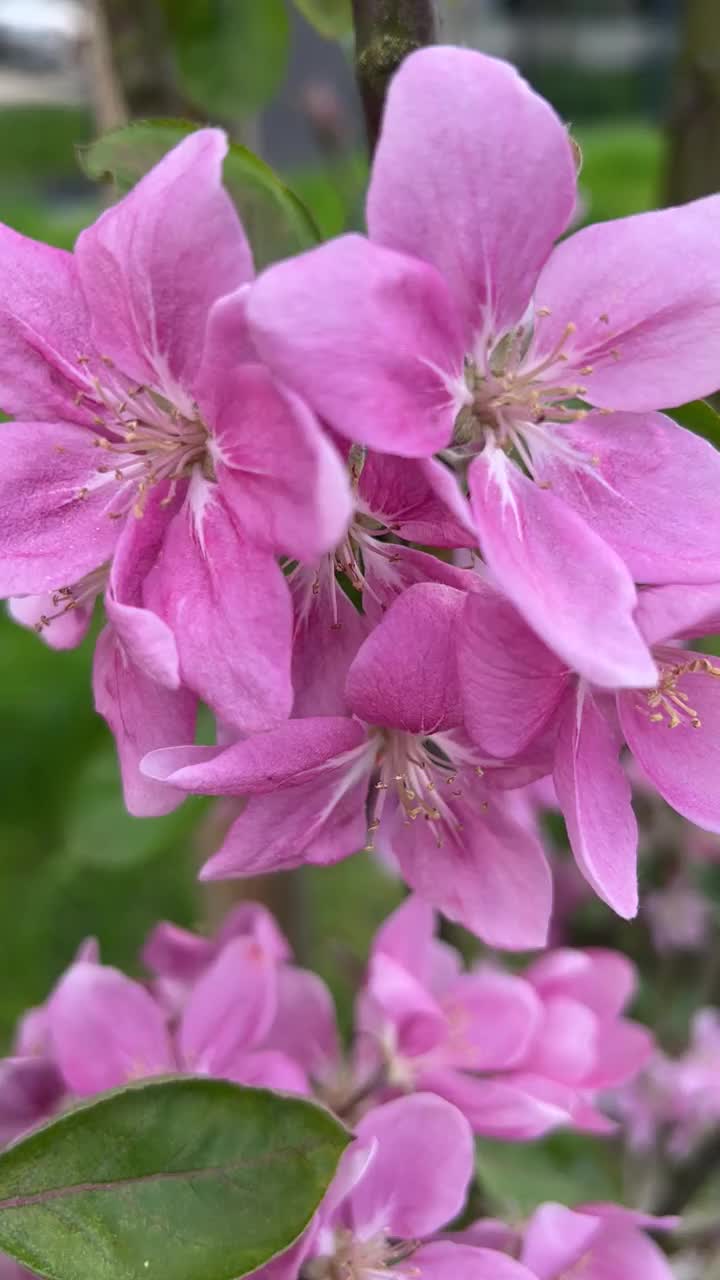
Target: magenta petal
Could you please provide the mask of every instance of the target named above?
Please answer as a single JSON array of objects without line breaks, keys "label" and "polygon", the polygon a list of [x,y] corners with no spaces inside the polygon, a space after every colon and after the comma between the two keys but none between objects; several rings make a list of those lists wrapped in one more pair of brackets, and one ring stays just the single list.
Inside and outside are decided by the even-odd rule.
[{"label": "magenta petal", "polygon": [[[585,1263],[582,1269],[586,1272],[587,1261],[584,1257],[602,1227],[596,1218],[582,1213],[578,1213],[558,1204],[548,1203],[540,1207],[533,1215],[526,1229],[521,1261],[528,1266],[537,1280],[555,1280],[583,1259]],[[610,1274],[606,1280],[614,1280]]]},{"label": "magenta petal", "polygon": [[636,985],[636,974],[632,962],[620,952],[602,948],[590,948],[579,950],[568,948],[557,948],[539,957],[525,972],[525,977],[544,998],[559,995],[568,996],[585,1004],[602,1018],[607,1019],[619,1014],[632,998]]},{"label": "magenta petal", "polygon": [[97,478],[98,450],[93,447],[94,436],[86,429],[65,423],[0,423],[0,443],[3,449],[3,465],[0,481],[0,596],[39,594],[73,584],[110,558],[118,536],[118,522],[108,518],[116,496],[115,484],[96,483]]},{"label": "magenta petal", "polygon": [[246,733],[271,727],[289,716],[293,697],[290,678],[292,610],[287,584],[272,555],[259,549],[239,533],[215,486],[202,482],[196,491],[192,483],[187,502],[172,520],[165,538],[162,557],[147,578],[144,591],[146,605],[163,618],[176,636],[182,679],[222,720]]},{"label": "magenta petal", "polygon": [[475,1071],[495,1071],[513,1066],[523,1058],[529,1042],[542,1021],[543,1012],[541,1003],[533,989],[524,979],[487,968],[459,976],[442,994],[442,1007],[451,1025],[462,1027],[460,1043],[452,1065]]},{"label": "magenta petal", "polygon": [[126,807],[134,816],[157,816],[171,812],[183,801],[180,794],[151,780],[140,771],[140,762],[146,753],[175,742],[190,739],[195,735],[196,698],[186,689],[169,690],[143,673],[130,659],[112,627],[107,625],[98,637],[93,668],[93,690],[96,710],[106,721],[115,737],[119,759]]},{"label": "magenta petal", "polygon": [[228,144],[222,131],[207,128],[190,135],[163,158],[123,199],[103,214],[94,225],[80,235],[75,253],[82,289],[92,315],[96,349],[114,360],[126,375],[170,392],[178,385],[189,391],[200,364],[209,310],[216,301],[250,279],[253,272],[249,247],[234,207],[222,184],[222,167]]},{"label": "magenta petal", "polygon": [[474,460],[469,477],[473,511],[478,527],[482,551],[503,590],[546,644],[564,661],[594,683],[606,687],[653,685],[656,673],[652,658],[632,618],[637,596],[631,576],[619,557],[577,514],[548,491],[538,488],[497,450],[488,457],[484,454]]},{"label": "magenta petal", "polygon": [[78,963],[69,968],[50,1000],[50,1031],[54,1056],[70,1090],[80,1096],[87,1096],[147,1076],[173,1070],[174,1060],[163,1011],[143,987],[114,968],[94,964]]},{"label": "magenta petal", "polygon": [[182,982],[194,982],[213,959],[214,950],[212,942],[207,938],[184,929],[170,922],[160,921],[155,925],[146,939],[141,952],[141,958],[144,968],[156,976],[165,977]]},{"label": "magenta petal", "polygon": [[385,954],[393,959],[427,986],[430,985],[435,926],[435,912],[431,905],[416,895],[410,894],[383,922],[375,935],[372,946],[372,955]]},{"label": "magenta petal", "polygon": [[247,310],[256,347],[270,368],[343,436],[385,452],[411,457],[429,456],[449,443],[455,414],[444,376],[461,375],[465,345],[444,283],[430,266],[373,245],[358,235],[346,235],[298,257],[273,266],[261,276],[251,290]]},{"label": "magenta petal", "polygon": [[622,558],[636,581],[648,583],[683,582],[711,582],[720,580],[720,525],[716,518],[717,494],[720,489],[720,454],[711,444],[660,414],[616,414],[609,416],[593,415],[562,433],[572,447],[592,460],[592,465],[580,470],[551,455],[537,469],[537,477],[547,482],[555,495],[571,506],[596,533]]},{"label": "magenta petal", "polygon": [[535,1280],[535,1276],[524,1266],[505,1254],[492,1249],[461,1244],[450,1241],[436,1241],[423,1246],[412,1255],[411,1265],[421,1275],[429,1280],[504,1280]]},{"label": "magenta petal", "polygon": [[720,582],[707,585],[669,585],[646,589],[640,592],[636,614],[636,620],[647,642],[652,645],[677,638],[717,634],[720,630]]},{"label": "magenta petal", "polygon": [[292,670],[294,692],[293,717],[317,717],[348,715],[345,687],[348,670],[370,629],[370,620],[356,608],[335,580],[334,569],[315,575],[301,567],[289,580],[295,603],[295,622]]},{"label": "magenta petal", "polygon": [[464,48],[434,47],[408,57],[391,83],[368,196],[368,230],[373,240],[431,262],[446,278],[469,335],[480,329],[484,310],[489,311],[496,333],[522,318],[538,275],[556,239],[565,229],[575,206],[575,169],[566,128],[551,109],[507,63]]},{"label": "magenta petal", "polygon": [[361,647],[349,671],[346,684],[346,695],[351,711],[369,723],[426,735],[456,727],[462,723],[462,710],[454,641],[457,624],[465,603],[464,593],[435,583],[413,585],[398,598]]},{"label": "magenta petal", "polygon": [[387,1020],[395,1027],[399,1055],[413,1057],[430,1051],[449,1035],[450,1030],[445,1012],[415,977],[389,955],[380,952],[371,959],[368,978],[368,994]]},{"label": "magenta petal", "polygon": [[430,1089],[453,1102],[465,1115],[475,1132],[489,1138],[497,1138],[506,1141],[523,1141],[535,1139],[571,1122],[570,1105],[563,1105],[556,1099],[551,1100],[533,1095],[511,1076],[499,1079],[484,1078],[455,1070],[425,1072],[421,1082],[424,1088]]},{"label": "magenta petal", "polygon": [[599,1236],[584,1267],[583,1280],[623,1280],[629,1276],[650,1280],[673,1280],[677,1274],[658,1245],[638,1230],[624,1230],[610,1222]]},{"label": "magenta petal", "polygon": [[545,945],[552,901],[552,877],[539,840],[514,820],[499,798],[493,797],[470,772],[458,774],[458,785],[464,796],[453,801],[453,810],[458,826],[443,824],[440,846],[430,823],[416,822],[406,825],[400,819],[391,835],[392,845],[408,885],[449,917],[479,935],[489,946],[523,950]]},{"label": "magenta petal", "polygon": [[[662,658],[661,673],[680,668],[681,674],[674,680],[671,691],[684,695],[687,700],[680,710],[680,725],[670,729],[670,718],[663,705],[657,711],[647,704],[649,695],[642,692],[624,693],[617,698],[622,729],[628,745],[650,780],[667,802],[678,812],[703,829],[720,833],[720,799],[717,782],[720,772],[720,670],[716,660],[690,651],[668,648],[657,652]],[[662,714],[661,722],[651,722],[650,714]],[[691,721],[700,720],[700,727],[694,728]],[[686,670],[700,664],[696,671]]]},{"label": "magenta petal", "polygon": [[623,1019],[619,1019],[601,1027],[598,1046],[597,1061],[584,1082],[586,1086],[596,1090],[615,1089],[633,1079],[653,1058],[656,1052],[656,1045],[652,1032],[639,1024]]},{"label": "magenta petal", "polygon": [[557,744],[554,778],[558,801],[563,812],[573,853],[580,870],[599,896],[624,918],[631,918],[637,913],[637,825],[631,804],[631,787],[618,757],[620,742],[588,690],[581,687],[576,700],[568,702]]},{"label": "magenta petal", "polygon": [[265,1048],[278,1050],[295,1061],[315,1079],[322,1080],[340,1063],[340,1051],[334,1003],[329,989],[319,976],[309,971],[285,965],[279,968],[277,978],[277,1010],[275,1019],[263,1041]]},{"label": "magenta petal", "polygon": [[222,396],[217,395],[212,450],[223,495],[239,526],[254,541],[276,553],[310,561],[334,549],[351,521],[352,505],[348,475],[338,453],[308,408],[295,396],[279,387],[265,368],[257,365],[239,365],[231,378],[226,379]]},{"label": "magenta petal", "polygon": [[352,1224],[356,1234],[363,1237],[379,1230],[401,1239],[426,1236],[442,1227],[458,1214],[463,1206],[473,1171],[473,1142],[470,1127],[460,1111],[443,1099],[429,1094],[418,1093],[386,1104],[367,1113],[355,1127],[360,1142],[378,1141],[376,1153],[365,1175],[351,1192],[349,1200]]},{"label": "magenta petal", "polygon": [[580,1085],[589,1076],[598,1054],[602,1052],[602,1045],[599,1041],[599,1026],[597,1016],[581,1002],[559,994],[544,1001],[544,1016],[522,1065],[521,1070],[571,1085]]},{"label": "magenta petal", "polygon": [[253,937],[237,938],[226,944],[219,956],[195,984],[185,1007],[179,1031],[179,1049],[184,1066],[188,1071],[235,1078],[232,1073],[236,1061],[260,1043],[274,1019],[277,1006],[277,964],[272,954],[264,950]]},{"label": "magenta petal", "polygon": [[267,1049],[258,1049],[233,1058],[222,1075],[238,1084],[269,1089],[301,1095],[309,1095],[311,1090],[305,1073],[300,1065],[283,1053]]},{"label": "magenta petal", "polygon": [[520,753],[544,730],[557,711],[568,687],[569,675],[565,666],[531,629],[510,602],[497,592],[484,588],[467,594],[457,636],[459,670],[466,728],[471,738],[488,754],[499,759],[507,759]]},{"label": "magenta petal", "polygon": [[713,196],[687,205],[601,223],[582,229],[555,249],[537,284],[536,301],[552,313],[543,317],[536,353],[541,359],[559,343],[569,322],[576,329],[563,348],[570,361],[563,365],[563,377],[577,375],[586,389],[585,398],[592,404],[638,412],[682,404],[716,390],[720,363],[720,264],[713,253],[720,231],[720,197]]},{"label": "magenta petal", "polygon": [[363,463],[358,486],[358,495],[362,509],[379,519],[395,534],[409,542],[416,542],[429,546],[454,548],[474,545],[476,537],[467,503],[461,494],[456,478],[447,467],[433,459],[410,459],[368,451]]}]

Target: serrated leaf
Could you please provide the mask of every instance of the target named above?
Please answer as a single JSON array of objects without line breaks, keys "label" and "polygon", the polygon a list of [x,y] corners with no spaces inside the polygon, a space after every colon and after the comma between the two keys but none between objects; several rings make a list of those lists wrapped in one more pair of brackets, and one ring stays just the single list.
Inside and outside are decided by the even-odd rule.
[{"label": "serrated leaf", "polygon": [[233,1280],[250,1272],[288,1247],[302,1233],[329,1185],[350,1135],[330,1113],[308,1101],[202,1077],[151,1081],[102,1096],[58,1118],[0,1155],[0,1247],[24,1265],[56,1280]]},{"label": "serrated leaf", "polygon": [[[297,197],[266,164],[245,147],[232,143],[224,164],[224,181],[238,211],[253,249],[256,267],[260,269],[271,262],[311,247],[319,241],[320,235],[308,211]],[[185,121],[156,119],[136,122],[108,133],[87,147],[79,149],[79,158],[84,171],[94,180],[113,179],[120,193],[125,193],[173,147],[197,129],[197,125]]]},{"label": "serrated leaf", "polygon": [[715,447],[720,448],[720,416],[714,408],[706,400],[697,400],[667,411],[668,415],[680,425],[710,441]]},{"label": "serrated leaf", "polygon": [[328,39],[341,40],[352,32],[352,12],[350,0],[295,0],[296,5],[307,21],[311,23],[322,36]]},{"label": "serrated leaf", "polygon": [[168,33],[183,85],[193,101],[211,112],[232,119],[240,115],[253,112],[270,100],[285,70],[289,43],[289,25],[284,0],[162,0]]}]

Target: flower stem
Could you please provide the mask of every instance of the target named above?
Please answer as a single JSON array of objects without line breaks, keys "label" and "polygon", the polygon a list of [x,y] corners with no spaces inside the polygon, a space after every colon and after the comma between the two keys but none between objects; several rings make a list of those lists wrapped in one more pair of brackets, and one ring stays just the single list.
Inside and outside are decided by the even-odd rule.
[{"label": "flower stem", "polygon": [[355,35],[355,69],[363,105],[369,147],[372,154],[378,138],[388,82],[404,58],[418,48],[433,43],[436,37],[436,24],[434,0],[352,0]]}]

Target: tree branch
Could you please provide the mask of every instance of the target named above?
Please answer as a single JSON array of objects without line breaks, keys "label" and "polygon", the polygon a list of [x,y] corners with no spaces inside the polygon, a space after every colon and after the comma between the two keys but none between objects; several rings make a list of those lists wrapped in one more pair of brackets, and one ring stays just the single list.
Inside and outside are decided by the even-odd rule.
[{"label": "tree branch", "polygon": [[369,147],[372,154],[378,138],[388,82],[404,58],[417,49],[434,42],[436,38],[436,22],[434,0],[352,0],[353,16],[355,31],[355,69],[363,105]]}]

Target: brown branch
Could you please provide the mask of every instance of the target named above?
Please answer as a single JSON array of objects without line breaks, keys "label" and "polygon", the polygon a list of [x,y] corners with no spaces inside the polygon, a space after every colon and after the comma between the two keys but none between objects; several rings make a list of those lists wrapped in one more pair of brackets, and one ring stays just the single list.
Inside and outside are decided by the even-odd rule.
[{"label": "brown branch", "polygon": [[387,88],[390,79],[404,58],[417,49],[435,42],[437,32],[434,0],[352,0],[355,35],[355,69],[363,106],[369,147],[372,154],[378,138]]}]

